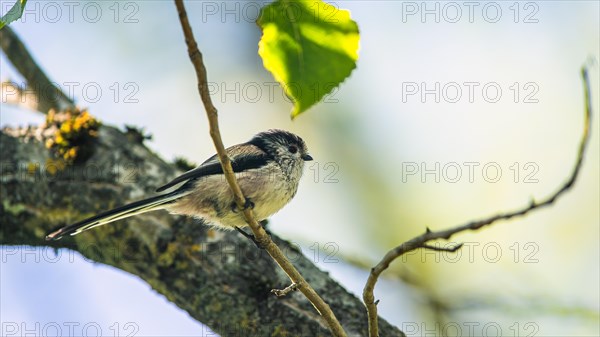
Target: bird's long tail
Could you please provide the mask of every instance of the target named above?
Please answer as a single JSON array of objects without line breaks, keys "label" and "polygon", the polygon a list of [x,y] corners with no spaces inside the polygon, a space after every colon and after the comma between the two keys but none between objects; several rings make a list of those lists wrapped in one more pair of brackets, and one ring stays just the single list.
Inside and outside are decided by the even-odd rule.
[{"label": "bird's long tail", "polygon": [[155,210],[162,209],[167,205],[177,199],[187,194],[178,191],[173,192],[161,195],[138,201],[119,207],[106,211],[68,226],[63,227],[47,235],[45,240],[57,240],[66,235],[75,235],[92,228],[106,224],[132,216],[143,213]]}]

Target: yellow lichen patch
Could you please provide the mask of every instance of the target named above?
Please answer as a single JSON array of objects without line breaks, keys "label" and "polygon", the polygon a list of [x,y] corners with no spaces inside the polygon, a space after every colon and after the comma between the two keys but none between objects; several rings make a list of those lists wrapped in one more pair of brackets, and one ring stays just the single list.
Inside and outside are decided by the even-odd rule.
[{"label": "yellow lichen patch", "polygon": [[46,128],[54,128],[54,136],[46,140],[45,144],[47,148],[55,151],[58,158],[68,164],[85,161],[92,154],[92,141],[98,134],[98,129],[101,125],[99,121],[89,114],[88,110],[81,110],[77,108],[58,113],[53,110],[49,111],[46,118]]},{"label": "yellow lichen patch", "polygon": [[284,337],[291,336],[291,335],[287,329],[280,325],[279,325],[277,326],[276,326],[272,333],[271,337]]},{"label": "yellow lichen patch", "polygon": [[65,167],[66,166],[65,162],[60,159],[52,159],[50,158],[46,160],[45,167],[45,171],[49,173],[51,175],[55,175],[60,171],[62,171]]},{"label": "yellow lichen patch", "polygon": [[39,165],[35,163],[29,162],[27,165],[27,175],[31,176],[35,176],[36,173],[39,169]]},{"label": "yellow lichen patch", "polygon": [[173,242],[172,242],[167,245],[167,249],[161,254],[159,256],[157,260],[157,265],[164,267],[172,266],[175,260],[175,257],[177,253],[179,248],[177,244]]},{"label": "yellow lichen patch", "polygon": [[26,210],[26,206],[25,205],[20,203],[12,204],[11,203],[8,199],[2,201],[2,205],[5,211],[10,214],[17,216],[21,213]]}]

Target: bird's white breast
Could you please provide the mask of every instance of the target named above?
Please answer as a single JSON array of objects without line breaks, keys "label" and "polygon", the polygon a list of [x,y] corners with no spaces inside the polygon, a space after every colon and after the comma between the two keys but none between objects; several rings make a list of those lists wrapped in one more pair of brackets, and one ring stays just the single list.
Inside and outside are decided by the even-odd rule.
[{"label": "bird's white breast", "polygon": [[[254,203],[253,213],[258,221],[264,220],[284,207],[295,195],[302,172],[302,167],[292,167],[284,172],[278,164],[270,163],[265,166],[236,174],[237,179],[244,196]],[[236,226],[242,227],[247,225],[241,211],[232,209],[234,202],[233,195],[224,176],[219,174],[203,177],[197,180],[193,192],[174,203],[167,208],[172,213],[188,215],[204,219],[209,224],[230,229]]]}]

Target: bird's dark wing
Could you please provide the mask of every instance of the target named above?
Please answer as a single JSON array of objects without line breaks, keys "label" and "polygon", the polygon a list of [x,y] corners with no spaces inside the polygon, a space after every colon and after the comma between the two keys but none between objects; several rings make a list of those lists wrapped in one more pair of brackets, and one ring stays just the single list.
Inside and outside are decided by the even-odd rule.
[{"label": "bird's dark wing", "polygon": [[[259,168],[267,164],[271,157],[255,146],[250,144],[239,144],[226,149],[232,162],[233,172],[240,172],[251,169]],[[158,188],[155,192],[161,192],[167,189],[183,182],[197,179],[206,176],[223,173],[221,165],[216,154],[214,155],[199,166],[175,178],[168,183]]]}]

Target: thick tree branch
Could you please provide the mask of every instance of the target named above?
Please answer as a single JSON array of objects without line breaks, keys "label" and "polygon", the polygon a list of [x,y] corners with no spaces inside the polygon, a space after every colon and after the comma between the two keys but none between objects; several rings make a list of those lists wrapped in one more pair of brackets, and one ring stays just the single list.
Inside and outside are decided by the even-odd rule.
[{"label": "thick tree branch", "polygon": [[[42,128],[4,129],[0,134],[0,245],[10,246],[6,250],[28,249],[20,246],[63,247],[78,251],[90,260],[110,265],[138,276],[173,303],[222,336],[269,336],[274,335],[303,336],[328,336],[329,329],[307,300],[298,292],[291,292],[281,299],[269,293],[272,288],[284,288],[289,282],[287,277],[264,251],[256,249],[253,243],[234,232],[215,231],[191,218],[173,217],[164,212],[151,212],[58,241],[46,242],[43,236],[52,229],[154,193],[155,188],[177,175],[175,166],[165,162],[141,144],[130,141],[126,134],[112,127],[104,126],[99,129],[95,153],[87,162],[56,171],[49,151],[45,148]],[[366,315],[361,301],[349,293],[302,255],[296,246],[273,235],[275,241],[298,268],[332,306],[351,336],[365,336],[367,332]],[[401,331],[382,321],[382,332],[387,336],[402,336]]]},{"label": "thick tree branch", "polygon": [[244,207],[245,199],[239,186],[223,144],[219,129],[217,109],[213,105],[208,89],[207,73],[203,61],[202,55],[194,38],[184,5],[182,0],[175,0],[186,43],[188,47],[188,52],[197,74],[199,92],[206,111],[210,127],[210,134],[218,154],[225,176],[235,198],[237,204],[240,209],[244,209],[244,216],[252,231],[256,240],[269,254],[285,272],[295,286],[310,301],[325,320],[334,336],[346,336],[344,329],[329,306],[317,293],[292,264],[256,220],[253,215],[252,209]]},{"label": "thick tree branch", "polygon": [[[377,265],[372,269],[363,291],[363,300],[365,304],[368,316],[369,332],[369,336],[374,337],[379,337],[377,309],[377,301],[375,301],[373,292],[378,279],[382,272],[386,270],[393,261],[404,254],[413,250],[420,248],[440,250],[426,243],[433,240],[443,239],[448,240],[454,235],[461,232],[469,230],[477,230],[485,226],[493,224],[501,220],[508,220],[517,217],[524,216],[530,212],[551,205],[561,196],[573,186],[578,176],[589,140],[590,134],[590,122],[592,114],[590,86],[588,71],[584,66],[581,71],[584,86],[585,100],[585,106],[583,132],[574,168],[568,180],[560,186],[558,190],[540,202],[533,200],[529,205],[514,211],[499,214],[477,221],[470,222],[466,224],[439,231],[431,231],[428,227],[425,233],[412,239],[389,251]],[[462,245],[450,248],[450,251],[459,249]]]},{"label": "thick tree branch", "polygon": [[[41,112],[46,114],[51,108],[60,111],[74,107],[74,102],[55,86],[37,64],[32,56],[18,37],[9,26],[5,26],[0,32],[0,44],[3,51],[20,74],[24,77],[27,82],[27,89],[18,96],[19,103],[26,104],[25,99],[27,99],[27,106],[32,107]],[[3,92],[3,100],[11,101],[15,99],[14,97],[8,98],[4,98],[9,93]],[[27,91],[31,91],[35,98],[28,97],[31,93]],[[9,95],[18,95],[17,90]],[[2,91],[9,88],[3,86]]]},{"label": "thick tree branch", "polygon": [[[329,330],[307,300],[300,293],[291,292],[282,299],[268,294],[270,289],[287,285],[289,280],[268,255],[234,232],[214,231],[190,218],[172,217],[163,212],[151,212],[58,241],[44,241],[45,233],[108,208],[114,207],[153,193],[155,188],[176,175],[176,165],[165,162],[137,141],[113,127],[101,126],[92,156],[85,163],[59,168],[44,144],[47,138],[54,135],[42,126],[17,129],[4,128],[0,133],[0,242],[10,250],[22,249],[23,245],[74,249],[91,260],[110,265],[140,277],[170,301],[222,336],[267,336],[278,335],[301,336],[326,336]],[[296,264],[307,280],[316,281],[315,287],[333,307],[351,336],[363,336],[367,334],[366,317],[362,303],[304,257],[294,244],[281,240],[274,235],[273,239]],[[14,33],[10,38],[25,51],[13,62],[32,65],[33,59]],[[386,336],[405,336],[397,329],[383,320],[380,327]],[[43,75],[38,74],[23,77],[37,78]],[[36,64],[32,71],[42,72]]]}]

